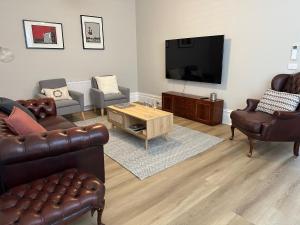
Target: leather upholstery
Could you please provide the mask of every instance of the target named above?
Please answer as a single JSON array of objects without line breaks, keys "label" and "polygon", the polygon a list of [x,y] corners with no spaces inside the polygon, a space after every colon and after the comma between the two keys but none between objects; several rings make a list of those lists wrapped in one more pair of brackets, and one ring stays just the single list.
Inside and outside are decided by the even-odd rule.
[{"label": "leather upholstery", "polygon": [[22,137],[17,136],[5,138],[0,139],[0,146],[5,146],[5,150],[0,151],[0,160],[7,164],[23,162],[24,161],[35,160],[40,158],[49,157],[66,153],[80,150],[84,148],[95,146],[99,146],[107,143],[108,139],[108,132],[105,126],[100,124],[97,124],[84,127],[76,127],[65,130],[55,130],[39,134],[32,134]]},{"label": "leather upholstery", "polygon": [[63,117],[56,115],[55,101],[50,98],[37,99],[24,101],[18,101],[23,105],[32,111],[37,118],[37,120],[42,126],[46,128],[47,132],[40,134],[34,134],[22,137],[12,134],[0,117],[0,144],[2,147],[0,153],[0,159],[4,164],[4,173],[3,178],[7,187],[10,188],[28,182],[32,179],[36,179],[70,168],[77,168],[95,175],[103,182],[105,182],[103,145],[108,141],[108,132],[104,125],[98,124],[80,128]]},{"label": "leather upholstery", "polygon": [[75,127],[77,126],[73,123],[67,120],[63,117],[59,116],[50,116],[48,117],[43,119],[39,119],[38,122],[39,123],[49,131],[53,130],[62,129],[66,129]]},{"label": "leather upholstery", "polygon": [[60,116],[56,116],[56,109],[54,100],[46,98],[35,100],[21,101],[19,102],[33,112],[39,123],[47,129],[47,132],[22,136],[18,136],[11,134],[0,118],[0,144],[1,148],[0,153],[0,193],[6,192],[0,196],[0,225],[61,225],[66,224],[87,212],[91,210],[97,210],[98,214],[98,224],[101,225],[101,216],[104,205],[104,194],[105,190],[104,185],[105,179],[103,146],[108,140],[109,135],[105,126],[101,124],[96,124],[83,127],[77,127],[71,122]]},{"label": "leather upholstery", "polygon": [[92,209],[98,209],[103,207],[103,201],[105,192],[105,188],[102,182],[93,175],[79,171],[76,169],[71,169],[40,179],[31,182],[11,189],[0,197],[0,225],[11,225],[15,224],[22,225],[28,225],[65,224],[74,215],[76,215],[84,210],[86,212]]},{"label": "leather upholstery", "polygon": [[242,110],[238,110],[233,112],[232,111],[231,118],[234,122],[234,125],[243,129],[249,132],[257,133],[261,133],[262,129],[262,124],[265,123],[269,123],[275,118],[271,115],[266,113],[260,112],[246,111]]},{"label": "leather upholstery", "polygon": [[57,115],[55,101],[51,98],[43,98],[41,99],[24,100],[20,100],[19,103],[20,103],[27,108],[34,114],[37,119],[40,119],[45,118],[49,116],[55,116]]},{"label": "leather upholstery", "polygon": [[[231,113],[232,125],[232,129],[237,128],[245,134],[250,138],[256,139],[264,141],[283,141],[287,142],[291,141],[296,143],[300,143],[300,109],[299,105],[296,112],[283,112],[277,111],[272,115],[266,113],[260,112],[256,112],[255,110],[260,100],[248,99],[247,102],[247,107],[243,110],[236,110]],[[278,75],[273,78],[271,86],[273,90],[287,92],[296,94],[300,94],[300,73],[298,73],[293,75],[283,74]],[[298,154],[297,145],[294,150],[296,155]]]}]

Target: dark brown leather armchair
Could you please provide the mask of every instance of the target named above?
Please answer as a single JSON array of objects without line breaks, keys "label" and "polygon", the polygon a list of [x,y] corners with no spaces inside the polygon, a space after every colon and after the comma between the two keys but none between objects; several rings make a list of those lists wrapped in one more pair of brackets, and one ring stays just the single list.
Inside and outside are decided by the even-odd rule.
[{"label": "dark brown leather armchair", "polygon": [[[251,158],[253,151],[253,140],[283,142],[294,142],[294,155],[299,156],[300,130],[300,107],[294,112],[275,111],[273,115],[262,112],[256,111],[255,110],[260,100],[252,99],[248,99],[246,108],[242,110],[236,110],[231,113],[232,124],[231,128],[232,134],[231,140],[233,140],[235,127],[238,129],[248,137],[250,148],[248,155]],[[271,87],[273,90],[297,94],[300,94],[300,73],[294,75],[282,74],[275,76],[272,81]]]}]

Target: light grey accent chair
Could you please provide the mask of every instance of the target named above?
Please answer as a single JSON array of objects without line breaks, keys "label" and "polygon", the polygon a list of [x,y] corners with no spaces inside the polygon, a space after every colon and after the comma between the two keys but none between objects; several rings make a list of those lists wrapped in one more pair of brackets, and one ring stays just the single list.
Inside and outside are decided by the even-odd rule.
[{"label": "light grey accent chair", "polygon": [[[105,94],[100,90],[99,90],[97,82],[94,76],[91,80],[91,85],[92,87],[90,91],[90,94],[91,100],[94,106],[94,110],[101,109],[101,114],[103,117],[104,113],[104,109],[108,106],[123,103],[128,103],[130,100],[130,89],[125,87],[119,86],[118,86],[120,93],[118,94]],[[107,76],[112,76],[110,75],[104,75]]]},{"label": "light grey accent chair", "polygon": [[[70,90],[69,91],[69,95],[71,96],[72,100],[57,100],[55,101],[58,115],[65,115],[74,113],[79,112],[81,112],[82,119],[85,120],[84,109],[84,95],[81,93],[76,91]],[[41,90],[45,88],[53,89],[62,87],[67,86],[66,80],[64,78],[61,78],[57,79],[45,80],[39,81],[39,92],[37,95],[38,98],[43,98],[47,97],[45,95],[41,93]]]}]

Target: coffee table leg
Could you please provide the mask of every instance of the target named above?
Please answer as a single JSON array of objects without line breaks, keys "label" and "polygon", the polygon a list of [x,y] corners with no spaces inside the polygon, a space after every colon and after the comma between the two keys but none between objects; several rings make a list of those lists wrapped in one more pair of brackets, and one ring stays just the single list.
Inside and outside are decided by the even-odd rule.
[{"label": "coffee table leg", "polygon": [[148,147],[148,140],[145,140],[145,148],[147,151]]}]

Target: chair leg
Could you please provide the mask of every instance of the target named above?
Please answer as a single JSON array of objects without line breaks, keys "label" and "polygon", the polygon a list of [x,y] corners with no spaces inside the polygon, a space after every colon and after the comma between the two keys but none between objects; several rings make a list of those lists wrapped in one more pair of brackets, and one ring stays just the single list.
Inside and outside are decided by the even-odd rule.
[{"label": "chair leg", "polygon": [[97,225],[104,225],[102,222],[102,216],[104,208],[99,208],[101,209],[97,209]]},{"label": "chair leg", "polygon": [[93,217],[96,210],[97,209],[92,209],[91,212],[91,216]]},{"label": "chair leg", "polygon": [[253,139],[249,137],[248,138],[248,139],[250,147],[249,152],[247,156],[250,158],[252,157],[253,153]]},{"label": "chair leg", "polygon": [[97,212],[97,225],[104,225],[102,222],[102,215],[104,210],[105,204],[105,200],[103,201],[103,205],[102,207],[97,209],[97,208],[92,209],[91,212],[91,216],[93,217],[96,210]]},{"label": "chair leg", "polygon": [[85,117],[84,112],[81,112],[82,119],[85,120]]},{"label": "chair leg", "polygon": [[104,116],[104,108],[101,108],[101,116]]},{"label": "chair leg", "polygon": [[294,156],[298,157],[299,155],[299,148],[300,142],[295,142],[294,145]]},{"label": "chair leg", "polygon": [[232,136],[231,135],[230,140],[233,140],[234,138],[234,134],[235,128],[232,124],[231,128],[231,132]]}]

